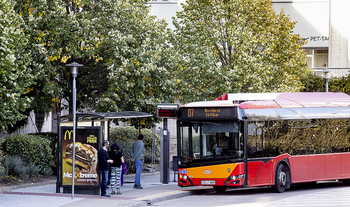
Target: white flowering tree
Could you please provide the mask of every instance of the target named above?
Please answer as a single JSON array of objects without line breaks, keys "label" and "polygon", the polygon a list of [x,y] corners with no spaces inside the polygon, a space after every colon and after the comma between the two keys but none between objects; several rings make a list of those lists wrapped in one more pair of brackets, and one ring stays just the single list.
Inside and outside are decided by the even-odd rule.
[{"label": "white flowering tree", "polygon": [[30,91],[28,87],[34,83],[33,81],[36,77],[36,76],[28,65],[31,61],[31,55],[29,51],[26,51],[26,45],[28,41],[21,27],[22,19],[13,9],[13,5],[11,1],[5,0],[0,0],[0,106],[0,131],[6,131],[9,125],[15,124],[19,120],[26,118],[26,116],[22,114],[30,105],[31,99],[24,95]]},{"label": "white flowering tree", "polygon": [[43,64],[43,70],[47,72],[44,77],[47,81],[44,89],[46,96],[50,98],[49,102],[54,103],[50,94],[55,94],[56,101],[59,95],[71,102],[72,78],[69,73],[71,69],[65,65],[76,62],[85,66],[79,68],[79,73],[77,79],[77,108],[101,111],[116,111],[135,110],[149,112],[154,112],[156,103],[166,100],[172,101],[174,91],[172,86],[174,78],[172,74],[174,57],[172,49],[166,44],[171,34],[164,21],[157,21],[155,16],[149,16],[149,9],[145,1],[135,0],[106,0],[102,1],[88,0],[39,0],[35,1],[17,0],[16,11],[23,16],[26,22],[26,34],[31,36],[33,43],[41,45],[42,51],[38,51],[33,61],[38,65]]},{"label": "white flowering tree", "polygon": [[179,12],[174,22],[177,41],[176,48],[184,56],[181,60],[178,80],[183,99],[188,100],[197,100],[212,99],[228,92],[286,92],[299,91],[302,86],[300,79],[304,74],[308,72],[304,52],[301,47],[304,43],[298,34],[294,34],[292,30],[295,24],[283,12],[276,14],[272,7],[271,0],[192,0],[183,5],[183,11]]}]

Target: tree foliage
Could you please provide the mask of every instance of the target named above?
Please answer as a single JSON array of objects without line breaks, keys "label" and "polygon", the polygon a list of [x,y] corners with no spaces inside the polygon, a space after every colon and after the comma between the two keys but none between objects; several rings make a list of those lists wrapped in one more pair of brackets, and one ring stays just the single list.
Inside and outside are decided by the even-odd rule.
[{"label": "tree foliage", "polygon": [[[301,78],[301,83],[302,81],[303,88],[300,92],[325,92],[326,90],[326,83],[325,78],[321,76],[314,73],[310,73]],[[348,94],[350,94],[350,75],[347,76],[339,77],[334,76],[330,77],[328,84],[329,92],[342,92]]]},{"label": "tree foliage", "polygon": [[303,87],[303,89],[301,89],[301,92],[325,92],[325,82],[324,78],[314,73],[309,73],[302,77],[301,80]]},{"label": "tree foliage", "polygon": [[137,0],[105,0],[101,1],[89,0],[16,0],[16,10],[25,20],[26,35],[30,37],[32,44],[40,45],[40,49],[36,50],[32,65],[36,66],[42,66],[41,70],[45,72],[38,83],[41,94],[37,105],[46,104],[51,110],[54,102],[58,102],[62,99],[66,99],[70,103],[66,107],[72,104],[72,78],[67,64],[74,62],[84,65],[80,67],[77,79],[77,110],[106,111],[124,111],[133,110],[149,112],[154,112],[156,103],[166,100],[172,101],[174,91],[172,85],[174,80],[172,73],[174,58],[171,47],[167,43],[171,33],[166,27],[166,23],[162,21],[157,21],[155,16],[149,16],[149,9],[145,1]]},{"label": "tree foliage", "polygon": [[13,11],[12,1],[0,0],[0,76],[0,131],[5,131],[8,127],[12,125],[17,121],[26,117],[21,113],[26,110],[30,105],[31,99],[24,95],[30,91],[28,87],[33,84],[37,74],[30,68],[28,64],[31,60],[31,52],[25,49],[28,42],[27,38],[23,33],[23,29],[21,28],[22,18]]},{"label": "tree foliage", "polygon": [[286,92],[299,91],[302,87],[300,79],[307,71],[304,50],[300,47],[305,43],[298,35],[293,33],[295,22],[291,22],[289,17],[282,12],[277,15],[273,9],[271,1],[265,0],[194,0],[182,5],[184,10],[177,13],[177,17],[174,21],[177,42],[175,46],[183,56],[179,65],[179,81],[182,98],[190,101],[195,100],[212,99],[224,93],[231,92]]}]

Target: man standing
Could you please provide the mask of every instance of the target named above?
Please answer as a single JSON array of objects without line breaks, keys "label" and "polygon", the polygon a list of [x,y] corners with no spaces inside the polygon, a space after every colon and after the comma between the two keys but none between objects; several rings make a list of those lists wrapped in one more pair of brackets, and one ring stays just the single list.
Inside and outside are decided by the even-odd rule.
[{"label": "man standing", "polygon": [[101,196],[108,197],[110,197],[110,195],[107,195],[106,192],[107,185],[108,179],[109,167],[109,163],[113,163],[113,160],[110,159],[108,153],[109,141],[105,140],[103,141],[103,145],[98,154],[99,156],[99,170],[100,170],[102,175],[101,190]]},{"label": "man standing", "polygon": [[141,171],[142,173],[143,157],[143,151],[144,145],[143,141],[144,139],[144,135],[142,134],[140,134],[137,141],[135,141],[130,152],[131,158],[132,156],[131,161],[133,161],[135,165],[136,171],[134,188],[137,189],[143,189],[143,187],[141,187],[140,181]]}]

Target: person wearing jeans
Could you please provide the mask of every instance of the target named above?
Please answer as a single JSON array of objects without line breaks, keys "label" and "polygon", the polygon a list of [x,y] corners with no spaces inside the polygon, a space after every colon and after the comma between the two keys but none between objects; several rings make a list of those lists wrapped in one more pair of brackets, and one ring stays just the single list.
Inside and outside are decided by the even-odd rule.
[{"label": "person wearing jeans", "polygon": [[100,170],[102,175],[101,190],[101,196],[106,197],[110,197],[110,195],[107,195],[106,192],[107,184],[108,180],[109,168],[109,163],[113,163],[113,160],[109,159],[108,150],[107,152],[109,145],[109,141],[105,140],[103,142],[103,146],[100,150],[98,154],[99,158],[99,170]]},{"label": "person wearing jeans", "polygon": [[132,156],[131,161],[133,161],[135,165],[136,171],[134,187],[136,189],[143,189],[143,187],[141,185],[140,177],[141,175],[143,162],[142,160],[143,156],[144,142],[143,144],[144,135],[142,134],[140,134],[137,141],[135,141],[130,152],[131,158]]},{"label": "person wearing jeans", "polygon": [[[135,160],[134,162],[136,170],[135,181],[135,188],[142,189],[141,185],[140,182],[140,178],[142,170],[143,162],[142,160]],[[141,188],[140,188],[136,186],[140,186]]]},{"label": "person wearing jeans", "polygon": [[106,191],[108,179],[108,171],[101,171],[102,176],[101,189],[101,196],[110,197],[110,196],[106,194]]}]

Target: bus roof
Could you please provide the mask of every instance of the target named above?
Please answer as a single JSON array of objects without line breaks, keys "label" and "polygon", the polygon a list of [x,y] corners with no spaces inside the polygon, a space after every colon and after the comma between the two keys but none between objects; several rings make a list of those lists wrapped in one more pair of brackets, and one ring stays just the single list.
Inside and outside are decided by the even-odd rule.
[{"label": "bus roof", "polygon": [[246,93],[226,94],[219,97],[213,101],[195,102],[186,104],[182,107],[199,107],[234,106],[238,106],[243,109],[256,109],[279,108],[299,108],[322,107],[350,107],[350,96],[344,93],[327,93],[323,92],[315,93],[307,92],[305,93]]},{"label": "bus roof", "polygon": [[237,93],[233,93],[225,94],[214,100],[219,101],[228,101],[235,104],[240,103],[239,107],[243,109],[251,109],[274,108],[289,108],[312,107],[346,107],[350,106],[350,96],[346,94],[342,93],[328,93],[323,92],[315,93],[308,92],[306,93]]},{"label": "bus roof", "polygon": [[[329,118],[350,118],[350,96],[344,93],[335,93],[327,92],[314,93],[309,92],[305,93],[251,93],[245,94],[241,93],[233,94],[226,94],[219,97],[213,101],[188,103],[181,107],[225,107],[234,106],[239,107],[242,111],[241,116],[245,116],[252,120],[260,120],[264,119],[279,120],[287,120],[285,119],[294,120],[310,119]],[[238,119],[242,119],[242,117],[237,117]]]},{"label": "bus roof", "polygon": [[[281,93],[276,96],[272,100],[250,101],[248,100],[240,104],[239,107],[243,109],[253,109],[274,108],[299,108],[322,107],[350,107],[350,96],[346,94],[342,93]],[[269,98],[274,96],[270,95]],[[275,95],[277,94],[272,94]]]}]

